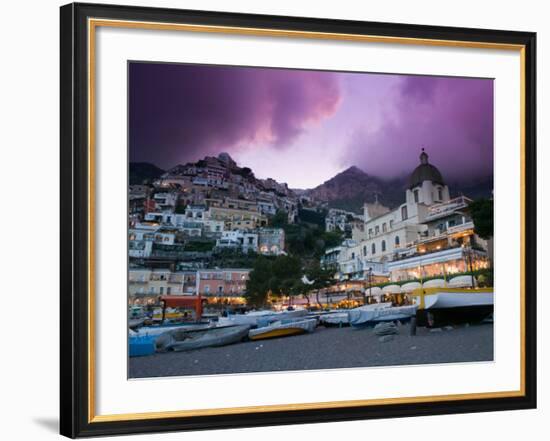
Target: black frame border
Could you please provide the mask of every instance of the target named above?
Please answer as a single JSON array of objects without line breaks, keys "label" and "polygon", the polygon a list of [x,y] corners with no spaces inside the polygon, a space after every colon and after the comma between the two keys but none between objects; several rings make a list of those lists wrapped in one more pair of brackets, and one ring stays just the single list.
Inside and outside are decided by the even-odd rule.
[{"label": "black frame border", "polygon": [[[70,438],[105,435],[228,428],[432,415],[535,408],[536,404],[536,185],[536,33],[434,26],[275,16],[173,9],[73,3],[60,7],[60,309],[60,433]],[[525,353],[525,396],[353,407],[217,415],[103,422],[88,422],[88,248],[88,171],[87,18],[110,19],[304,31],[523,45],[525,53],[525,190],[524,201],[525,279]]]}]

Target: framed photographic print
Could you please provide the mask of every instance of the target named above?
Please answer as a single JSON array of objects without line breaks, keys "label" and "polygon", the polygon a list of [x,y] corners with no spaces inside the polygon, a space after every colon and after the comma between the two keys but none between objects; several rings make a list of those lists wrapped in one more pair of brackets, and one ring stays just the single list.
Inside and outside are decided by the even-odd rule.
[{"label": "framed photographic print", "polygon": [[535,33],[72,3],[61,9],[61,433],[69,437],[300,423],[533,408],[536,404],[536,282]]}]

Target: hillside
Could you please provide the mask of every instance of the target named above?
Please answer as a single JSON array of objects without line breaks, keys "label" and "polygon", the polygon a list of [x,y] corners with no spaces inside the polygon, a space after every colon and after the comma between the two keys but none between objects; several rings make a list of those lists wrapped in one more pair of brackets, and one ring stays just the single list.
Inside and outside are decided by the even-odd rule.
[{"label": "hillside", "polygon": [[146,182],[150,182],[155,179],[161,176],[165,172],[153,164],[146,162],[130,162],[129,167],[129,181],[130,185],[137,185],[142,184]]}]

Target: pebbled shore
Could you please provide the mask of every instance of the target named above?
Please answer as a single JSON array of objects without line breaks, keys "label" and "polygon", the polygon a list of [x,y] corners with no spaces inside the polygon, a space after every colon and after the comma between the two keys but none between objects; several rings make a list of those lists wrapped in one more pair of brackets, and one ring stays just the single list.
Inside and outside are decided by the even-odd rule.
[{"label": "pebbled shore", "polygon": [[439,328],[432,330],[418,327],[416,336],[412,337],[408,335],[409,329],[408,325],[401,326],[399,335],[381,342],[372,329],[330,328],[319,327],[311,334],[255,342],[250,341],[222,347],[208,348],[187,352],[171,352],[142,357],[130,358],[129,365],[129,378],[241,373],[314,369],[323,369],[460,362],[493,361],[493,324],[482,324],[469,326],[459,326],[451,329]]}]

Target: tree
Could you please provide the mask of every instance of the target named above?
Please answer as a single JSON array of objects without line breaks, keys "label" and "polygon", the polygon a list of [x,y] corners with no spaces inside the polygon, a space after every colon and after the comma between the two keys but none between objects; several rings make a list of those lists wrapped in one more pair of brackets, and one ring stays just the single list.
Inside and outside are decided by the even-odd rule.
[{"label": "tree", "polygon": [[288,215],[286,211],[282,210],[278,210],[271,220],[271,225],[276,228],[283,228],[288,225]]},{"label": "tree", "polygon": [[493,237],[493,199],[478,199],[469,204],[469,209],[474,225],[476,234],[482,238],[487,240]]},{"label": "tree", "polygon": [[289,295],[293,295],[296,291],[296,286],[302,275],[300,258],[282,255],[274,258],[270,258],[263,256],[259,256],[256,260],[247,282],[247,292],[246,297],[249,304],[257,306],[264,306],[267,300],[267,296],[270,291],[274,296]]},{"label": "tree", "polygon": [[316,262],[314,266],[307,271],[306,276],[309,280],[313,282],[309,287],[310,290],[315,290],[316,296],[316,300],[319,306],[322,306],[319,298],[319,294],[320,290],[329,286],[333,283],[334,279],[334,271],[329,268],[323,268]]},{"label": "tree", "polygon": [[270,290],[270,281],[272,274],[272,265],[271,260],[263,256],[259,256],[255,262],[252,270],[249,275],[246,286],[246,294],[245,296],[249,305],[260,306],[264,306],[266,302],[268,294]]}]

